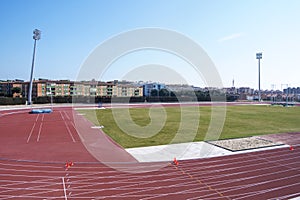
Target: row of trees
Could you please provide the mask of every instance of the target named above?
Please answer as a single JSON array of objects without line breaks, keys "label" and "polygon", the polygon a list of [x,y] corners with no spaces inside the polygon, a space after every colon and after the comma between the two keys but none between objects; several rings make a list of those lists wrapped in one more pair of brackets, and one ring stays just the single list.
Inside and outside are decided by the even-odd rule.
[{"label": "row of trees", "polygon": [[14,94],[21,94],[21,88],[19,87],[14,87],[11,89],[11,93],[5,94],[7,93],[1,92],[0,93],[0,97],[13,97]]},{"label": "row of trees", "polygon": [[165,89],[160,89],[159,91],[155,89],[151,90],[151,96],[159,96],[163,97],[168,96],[200,96],[205,97],[209,96],[209,92],[207,91],[202,91],[198,90],[194,91],[193,90],[189,90],[175,91],[177,92],[170,91],[164,88]]},{"label": "row of trees", "polygon": [[188,97],[196,100],[197,101],[211,101],[211,97],[213,97],[213,100],[218,99],[219,97],[219,99],[223,98],[223,102],[226,98],[226,100],[229,100],[229,98],[227,98],[225,92],[222,90],[218,90],[218,89],[207,91],[209,90],[204,91],[198,90],[189,90],[175,91],[177,92],[166,90],[168,89],[163,89],[159,90],[153,89],[151,92],[151,96],[149,97],[175,97],[180,99],[182,98],[186,98]]},{"label": "row of trees", "polygon": [[[122,103],[145,102],[172,102],[193,101],[211,101],[211,95],[213,95],[213,101],[218,100],[218,96],[220,101],[225,101],[225,96],[228,100],[232,100],[228,97],[226,97],[224,93],[220,90],[208,91],[190,91],[186,90],[174,92],[166,89],[158,90],[152,90],[150,97],[110,97],[88,96],[57,96],[49,97],[51,96],[41,97],[35,97],[32,99],[35,104],[56,103],[100,103],[98,102],[107,103]],[[0,97],[0,105],[23,104],[25,104],[27,99],[24,97],[19,97],[15,98],[9,97]],[[16,89],[12,91],[16,93],[20,93],[20,90]]]}]

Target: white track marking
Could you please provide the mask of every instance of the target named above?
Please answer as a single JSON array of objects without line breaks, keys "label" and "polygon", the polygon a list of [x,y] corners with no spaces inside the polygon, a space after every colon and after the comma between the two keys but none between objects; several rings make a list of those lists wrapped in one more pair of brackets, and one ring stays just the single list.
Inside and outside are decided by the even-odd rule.
[{"label": "white track marking", "polygon": [[35,122],[37,122],[40,115],[38,114],[36,118]]},{"label": "white track marking", "polygon": [[29,164],[23,164],[25,163],[19,164],[15,164],[1,163],[0,161],[0,170],[4,170],[8,168],[4,168],[3,166],[6,166],[10,168],[8,169],[12,169],[12,167],[22,168],[26,167],[36,169],[46,168],[49,169],[61,169],[61,167],[55,166],[44,166]]},{"label": "white track marking", "polygon": [[31,130],[27,140],[27,144],[28,143],[30,139],[36,124],[37,123],[34,123]]},{"label": "white track marking", "polygon": [[[26,169],[13,169],[14,172],[18,172],[18,173],[22,172],[34,174],[37,173],[46,173],[50,171],[46,169],[41,170],[33,169],[28,169],[24,168]],[[12,174],[9,174],[10,171],[11,173],[12,169],[5,168],[1,168],[0,170],[3,171],[9,171],[3,176],[7,175],[9,176],[13,175],[13,171]],[[54,171],[54,170],[49,172],[54,173],[59,173],[60,171],[61,170],[56,170]]]},{"label": "white track marking", "polygon": [[59,111],[59,112],[61,116],[63,121],[65,121],[64,117],[63,116],[61,111]]},{"label": "white track marking", "polygon": [[64,122],[68,132],[71,138],[74,143],[76,142],[67,124],[64,117],[63,116],[62,112],[60,111],[59,111],[62,118]]},{"label": "white track marking", "polygon": [[29,135],[27,139],[27,143],[28,143],[30,139],[34,129],[36,125],[37,120],[38,122],[39,115],[40,114],[38,114],[33,125]]},{"label": "white track marking", "polygon": [[41,123],[39,129],[37,140],[37,142],[39,142],[42,128],[43,123]]},{"label": "white track marking", "polygon": [[[255,196],[258,195],[270,192],[276,192],[274,191],[279,190],[285,188],[292,187],[296,187],[296,185],[300,185],[300,183],[293,183],[295,184],[280,186],[281,187],[276,187],[269,189],[268,189],[257,191],[245,193],[242,194],[245,196],[233,198],[236,199],[256,199]],[[281,198],[276,198],[279,199]]]},{"label": "white track marking", "polygon": [[[7,186],[12,185],[9,187],[5,187],[5,185],[1,185],[0,188],[6,189],[4,190],[1,189],[0,198],[6,196],[5,199],[16,198],[14,197],[27,198],[31,198],[31,199],[39,197],[40,198],[42,194],[46,194],[51,192],[55,192],[62,191],[62,189],[55,188],[51,189],[50,188],[54,186],[61,187],[61,182],[58,182],[57,176],[54,176],[49,178],[46,176],[41,176],[42,179],[31,181],[22,181],[25,180],[22,178],[21,181],[14,181],[13,180],[14,184],[8,184]],[[13,195],[5,195],[1,194],[2,193],[12,192],[15,193],[19,191],[24,191],[24,190],[28,191],[26,192],[27,194]],[[38,184],[39,185],[35,185],[24,188],[25,187],[17,187],[17,185],[23,185],[27,183],[32,184]],[[22,177],[28,177],[30,176],[25,175]],[[27,193],[29,191],[31,191],[31,193]],[[60,197],[58,198],[61,198],[61,194]],[[57,199],[58,197],[54,198]],[[15,185],[14,186],[14,187],[11,186]]]},{"label": "white track marking", "polygon": [[65,200],[67,200],[66,188],[65,184],[64,177],[62,177],[62,182],[63,186],[64,196]]},{"label": "white track marking", "polygon": [[70,130],[65,120],[64,122],[68,132],[71,137],[73,142],[75,143],[76,142],[73,136],[73,135]]},{"label": "white track marking", "polygon": [[79,137],[80,137],[80,136],[73,121],[71,121],[71,124]]},{"label": "white track marking", "polygon": [[[166,188],[174,186],[179,186],[182,184],[174,184],[166,186],[155,186],[147,187],[147,185],[155,183],[155,179],[151,181],[151,175],[141,177],[137,175],[131,175],[124,179],[126,176],[116,174],[116,178],[120,178],[117,180],[112,180],[109,182],[104,182],[107,184],[122,183],[126,183],[126,185],[117,187],[108,188],[108,190],[121,190],[125,192],[118,195],[112,195],[115,197],[137,197],[139,196],[138,192],[134,191],[126,193],[126,189],[134,186],[136,187],[140,186],[142,191],[148,191]],[[89,195],[93,199],[93,195],[98,191],[88,187],[100,186],[98,187],[101,188],[101,184],[103,184],[90,174],[88,172],[83,176],[71,176],[79,180],[71,182],[78,186],[73,186],[73,189],[77,191],[76,193],[76,197],[80,198],[81,195]],[[224,174],[223,178],[229,175],[240,174],[245,174],[244,178],[236,178],[235,181],[240,182],[241,180],[245,180],[259,177],[263,177],[274,174],[284,173],[288,171],[292,171],[296,169],[286,168],[283,167],[284,165],[278,165],[282,167],[284,168],[281,171],[277,172],[271,172],[266,174],[262,174],[252,177],[248,177],[246,172],[236,172],[227,174]],[[273,158],[284,163],[286,161],[288,166],[292,163],[298,164],[298,162],[292,162],[292,159],[289,163],[290,158],[285,155],[278,156],[278,153],[274,152],[268,152],[268,158],[271,159]],[[191,170],[195,172],[197,176],[199,172],[201,172],[202,167],[200,162],[192,163],[185,163],[182,165],[188,168],[189,166],[193,166]],[[239,190],[242,188],[254,187],[259,184],[245,184],[238,187],[228,188],[221,188],[226,190],[225,192],[229,190]],[[268,184],[274,182],[279,182],[289,178],[281,177],[282,178],[272,179],[267,178],[261,183]],[[169,181],[174,181],[179,183],[183,181],[182,177],[183,178],[187,177],[177,176],[179,177],[170,178]],[[186,194],[195,192],[197,191],[191,190],[183,190],[185,191],[171,193],[174,194]],[[213,170],[214,166],[211,166],[212,169],[207,168],[206,173],[213,173],[224,170]],[[211,178],[213,178],[212,175],[208,175],[202,174],[206,177],[202,177],[208,181]],[[162,197],[169,194],[154,194],[153,197]],[[213,165],[221,167],[225,167],[227,166],[217,162]],[[205,195],[205,197],[214,198],[215,193]],[[244,195],[251,195],[251,193],[239,193],[240,199]],[[190,182],[188,183],[183,183],[182,186],[190,186],[194,185]],[[257,157],[249,156],[249,160],[253,160],[257,159]],[[244,161],[238,161],[238,158],[234,163],[244,163]],[[271,191],[267,189],[260,193],[261,194]],[[211,161],[203,160],[204,164],[210,163]],[[146,199],[151,199],[150,197],[146,197],[142,195],[140,197]],[[278,187],[275,189],[280,189],[284,187],[290,187],[287,185],[285,186]],[[142,185],[147,184],[144,187],[140,185],[136,185],[137,182]],[[257,170],[255,168],[249,170],[249,172]],[[256,164],[251,164],[247,167],[258,165]],[[297,175],[291,176],[295,178],[300,177]],[[199,196],[194,199],[202,198],[204,196]],[[289,151],[285,152],[282,154],[289,154]],[[108,176],[107,178],[113,178],[113,176]],[[270,167],[271,168],[275,167],[272,164]],[[173,172],[165,173],[168,174],[175,173]],[[227,157],[228,160],[233,158]],[[165,181],[159,180],[160,183]],[[206,186],[202,188],[206,190]],[[232,170],[236,167],[231,167]],[[293,156],[297,156],[295,153]],[[162,174],[157,176],[163,176]],[[223,183],[228,181],[222,181]],[[112,196],[105,196],[108,197],[112,197]],[[221,183],[220,181],[217,185]],[[222,176],[219,176],[220,179]],[[213,187],[214,185],[210,185]]]},{"label": "white track marking", "polygon": [[[146,174],[142,175],[138,174],[114,173],[108,176],[97,167],[78,167],[74,166],[74,168],[78,168],[78,175],[72,176],[72,189],[77,192],[73,194],[78,199],[90,199],[95,198],[99,191],[103,191],[100,185],[107,184],[122,184],[119,186],[112,187],[105,189],[112,191],[119,191],[118,194],[114,194],[105,196],[101,196],[101,198],[117,198],[128,197],[144,199],[161,198],[168,196],[166,195],[187,194],[195,194],[191,199],[197,199],[201,198],[210,199],[215,199],[217,198],[213,192],[205,195],[196,193],[200,190],[203,191],[208,191],[206,186],[202,186],[195,183],[194,179],[186,180],[187,177],[181,175],[180,171],[169,170],[165,168],[161,170],[161,173],[153,174]],[[249,184],[242,184],[236,187],[229,188],[225,187],[221,188],[225,193],[228,191],[241,191],[245,188],[254,187],[261,185],[266,185],[276,181],[278,183],[291,177],[295,179],[299,177],[299,175],[295,175],[293,176],[283,177],[275,179],[266,178],[261,183]],[[211,163],[211,160],[202,159],[202,162],[192,162],[186,163],[182,162],[182,166],[185,168],[189,168],[194,175],[201,175],[202,163],[204,164]],[[293,163],[297,164],[298,162],[294,162],[286,155],[290,155],[290,151],[282,152],[283,155],[279,156],[274,153],[267,158],[272,160],[273,158],[282,163],[292,164]],[[221,163],[216,162],[211,167],[212,169],[207,168],[205,170],[207,174],[203,174],[203,179],[209,181],[211,174],[222,171],[222,169],[217,170],[213,170],[216,166],[235,169],[235,167],[226,165],[222,166]],[[277,187],[264,189],[257,193],[257,195],[264,195],[262,194],[278,190],[279,193],[282,188],[293,188],[300,183],[292,183],[288,185],[282,185]],[[236,174],[245,174],[244,178],[235,178],[235,183],[244,180],[253,178],[266,176],[267,174],[261,174],[254,177],[245,173],[238,172],[238,169],[232,173],[227,173],[232,175]],[[255,197],[255,193],[251,192],[238,192],[237,195],[229,196],[231,198]],[[175,187],[175,188],[186,187],[191,189],[175,190],[175,192],[169,193],[161,193],[156,190],[166,189]],[[284,165],[280,165],[283,169],[278,172],[273,172],[274,174],[283,173],[287,171],[293,171],[297,169],[288,168]],[[18,197],[36,198],[39,192],[38,192]],[[248,160],[254,160],[258,158],[254,156],[249,156]],[[157,184],[166,181],[171,181],[171,184]],[[293,153],[294,160],[299,155],[298,152]],[[103,178],[110,179],[110,182],[106,182],[101,181]],[[30,187],[25,190],[29,190],[32,188],[40,188],[40,186],[36,187]],[[85,169],[93,169],[93,171],[85,172]],[[257,169],[251,169],[245,170],[250,172]],[[237,160],[236,160],[235,163],[245,163]],[[257,165],[252,163],[247,167],[253,166]],[[67,196],[68,192],[65,184],[66,191],[65,193]],[[19,192],[22,188],[16,187]],[[174,176],[162,178],[167,175]],[[106,171],[105,172],[111,173],[115,171]],[[270,170],[268,174],[273,174]],[[153,191],[153,195],[148,195]],[[208,183],[211,187],[215,186]],[[150,180],[154,177],[158,177],[157,178]],[[16,170],[20,172],[24,170]],[[103,173],[104,177],[99,173]],[[23,176],[29,177],[27,174]],[[0,193],[0,197],[4,197]],[[294,194],[290,194],[291,198]],[[230,160],[232,158],[226,157]],[[99,174],[95,176],[98,172]]]},{"label": "white track marking", "polygon": [[65,110],[64,113],[68,120],[70,120],[70,118]]}]

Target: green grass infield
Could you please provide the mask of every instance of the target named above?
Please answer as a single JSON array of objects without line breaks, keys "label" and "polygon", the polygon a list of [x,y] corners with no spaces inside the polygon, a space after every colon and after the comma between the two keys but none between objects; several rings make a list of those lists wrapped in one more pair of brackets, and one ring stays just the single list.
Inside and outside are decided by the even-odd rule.
[{"label": "green grass infield", "polygon": [[[119,144],[125,148],[160,145],[174,143],[178,143],[196,141],[203,141],[206,137],[207,132],[211,121],[211,106],[186,106],[184,107],[147,108],[132,108],[128,109],[122,108],[106,109],[94,110],[80,110],[79,113],[85,113],[85,117],[96,125],[100,125],[104,126],[103,131]],[[241,106],[227,106],[226,111],[225,122],[220,136],[218,139],[239,138],[260,135],[289,132],[300,132],[300,107],[285,107],[261,105],[243,105]],[[133,130],[132,128],[136,127],[141,131],[133,135],[128,133],[126,124],[129,130]],[[129,112],[130,118],[125,114]],[[200,113],[198,117],[194,113]],[[135,124],[131,128],[130,124]],[[175,137],[178,133],[180,137]],[[118,124],[122,125],[121,129]],[[195,129],[195,122],[197,125]]]}]

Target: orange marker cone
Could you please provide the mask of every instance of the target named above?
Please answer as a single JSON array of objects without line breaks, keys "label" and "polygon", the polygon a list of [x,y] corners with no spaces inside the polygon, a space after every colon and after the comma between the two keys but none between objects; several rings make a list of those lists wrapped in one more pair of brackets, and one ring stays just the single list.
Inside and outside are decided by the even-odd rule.
[{"label": "orange marker cone", "polygon": [[179,163],[178,162],[176,158],[174,158],[173,163],[174,165],[178,166]]},{"label": "orange marker cone", "polygon": [[68,162],[66,162],[65,166],[65,170],[66,170],[70,167]]},{"label": "orange marker cone", "polygon": [[67,171],[68,169],[69,168],[75,164],[72,162],[66,162],[65,167]]},{"label": "orange marker cone", "polygon": [[294,150],[294,148],[291,144],[289,149],[292,151]]}]

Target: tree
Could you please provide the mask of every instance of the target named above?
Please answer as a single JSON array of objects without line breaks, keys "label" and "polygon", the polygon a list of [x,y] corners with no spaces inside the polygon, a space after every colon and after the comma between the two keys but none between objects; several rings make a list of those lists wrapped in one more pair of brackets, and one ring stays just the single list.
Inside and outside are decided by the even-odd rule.
[{"label": "tree", "polygon": [[163,88],[164,89],[159,90],[159,96],[164,96],[162,97],[169,96],[169,91],[168,90]]},{"label": "tree", "polygon": [[11,91],[12,91],[12,94],[18,93],[17,94],[21,93],[21,88],[19,87],[13,87]]},{"label": "tree", "polygon": [[151,92],[151,96],[158,96],[158,90],[154,89],[152,89]]}]

